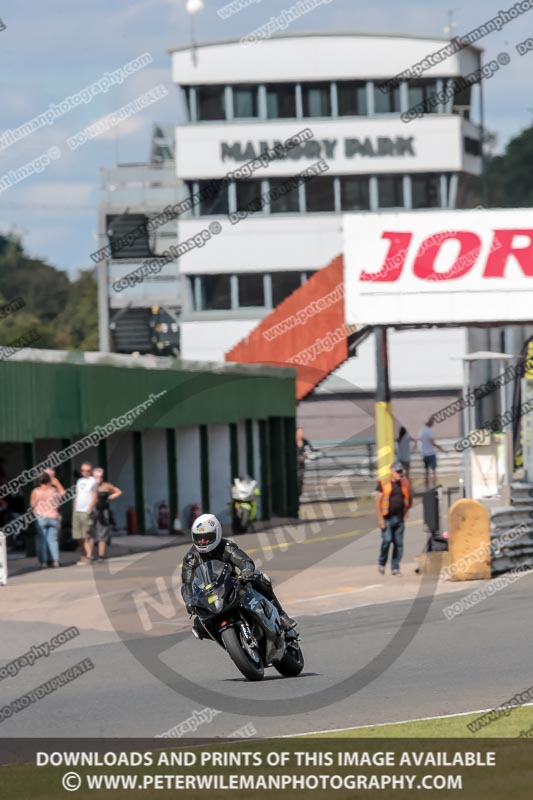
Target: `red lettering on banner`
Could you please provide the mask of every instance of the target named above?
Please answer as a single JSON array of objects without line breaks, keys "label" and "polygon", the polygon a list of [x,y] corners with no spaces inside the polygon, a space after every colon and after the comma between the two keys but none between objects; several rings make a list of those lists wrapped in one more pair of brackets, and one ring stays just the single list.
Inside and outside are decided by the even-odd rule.
[{"label": "red lettering on banner", "polygon": [[[478,257],[481,247],[481,240],[477,234],[466,231],[452,231],[439,234],[439,240],[435,242],[435,236],[425,240],[421,245],[414,262],[413,271],[416,276],[424,280],[450,280],[460,277],[469,272]],[[460,242],[460,250],[453,264],[444,272],[435,272],[435,260],[444,242],[454,240]]]},{"label": "red lettering on banner", "polygon": [[407,253],[412,237],[412,233],[390,232],[384,232],[381,238],[390,240],[390,246],[383,265],[378,273],[371,273],[364,271],[360,274],[359,281],[388,282],[392,282],[397,281],[403,269]]},{"label": "red lettering on banner", "polygon": [[[517,260],[524,274],[528,277],[533,277],[533,229],[498,229],[494,231],[494,238],[493,245],[488,257],[483,277],[492,278],[503,278],[505,270],[509,257],[512,256]],[[521,247],[513,247],[514,238],[520,234],[529,238],[529,243]]]}]

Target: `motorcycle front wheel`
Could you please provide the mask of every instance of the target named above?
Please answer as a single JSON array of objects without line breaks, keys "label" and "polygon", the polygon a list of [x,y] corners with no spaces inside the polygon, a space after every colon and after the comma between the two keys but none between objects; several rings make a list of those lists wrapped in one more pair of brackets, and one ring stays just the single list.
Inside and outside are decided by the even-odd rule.
[{"label": "motorcycle front wheel", "polygon": [[221,637],[225,647],[230,657],[235,665],[244,676],[250,681],[259,681],[263,679],[264,675],[264,666],[260,655],[256,648],[247,648],[245,641],[241,641],[241,638],[235,628],[229,628],[221,633]]}]

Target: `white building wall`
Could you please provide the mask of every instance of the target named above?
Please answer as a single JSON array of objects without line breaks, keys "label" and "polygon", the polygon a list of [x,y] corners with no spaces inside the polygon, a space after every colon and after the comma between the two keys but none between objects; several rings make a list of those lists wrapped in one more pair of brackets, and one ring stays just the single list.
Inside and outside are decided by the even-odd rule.
[{"label": "white building wall", "polygon": [[[261,452],[260,447],[259,424],[258,420],[253,420],[252,425],[253,438],[254,456],[254,473],[252,476],[258,483],[259,489],[263,492],[263,488],[261,485]],[[260,518],[262,514],[262,502],[260,496],[258,504],[258,518]]]},{"label": "white building wall", "polygon": [[[255,179],[279,176],[293,176],[323,158],[329,164],[329,174],[373,174],[377,172],[405,173],[410,171],[419,172],[457,171],[463,168],[463,121],[458,115],[433,114],[407,124],[396,114],[388,117],[344,117],[325,120],[312,118],[247,122],[226,122],[190,124],[176,128],[177,154],[177,173],[181,180],[221,177],[237,169],[255,156],[237,161],[228,157],[222,158],[222,145],[240,144],[242,153],[250,142],[257,156],[261,153],[260,142],[267,142],[272,148],[275,141],[284,141],[309,128],[313,135],[308,142],[290,149],[286,158],[273,161],[265,167],[252,172]],[[410,149],[401,155],[378,155],[378,138],[388,138],[394,141],[400,137]],[[375,152],[372,156],[360,154],[350,143],[351,139],[369,140]],[[478,163],[475,172],[480,172]]]},{"label": "white building wall", "polygon": [[227,424],[218,425],[208,425],[210,492],[210,508],[205,510],[215,514],[223,524],[230,521],[229,504],[231,493],[230,428]]},{"label": "white building wall", "polygon": [[209,361],[219,362],[224,360],[224,354],[255,328],[260,319],[241,320],[195,321],[181,323],[181,350],[183,358],[188,360]]},{"label": "white building wall", "polygon": [[[255,215],[234,226],[225,223],[222,234],[207,242],[205,247],[191,250],[182,257],[180,269],[184,275],[225,272],[279,271],[297,269],[305,270],[322,268],[335,256],[343,252],[342,215],[327,214],[305,215],[272,215],[260,219]],[[181,241],[192,236],[209,223],[208,219],[182,220],[179,224],[179,237]]]},{"label": "white building wall", "polygon": [[176,436],[178,471],[178,488],[179,510],[183,526],[187,526],[187,520],[184,509],[189,505],[195,503],[201,504],[201,496],[200,449],[199,429],[196,425],[177,428]]},{"label": "white building wall", "polygon": [[247,471],[247,461],[246,438],[246,426],[244,421],[239,421],[237,425],[238,454],[239,470],[241,474]]},{"label": "white building wall", "polygon": [[[257,82],[329,80],[345,76],[371,79],[389,78],[444,47],[450,41],[443,38],[393,35],[347,34],[280,36],[247,47],[238,42],[198,47],[196,65],[191,60],[189,47],[173,51],[172,56],[173,81],[178,84],[197,84]],[[478,53],[471,48],[464,48],[424,72],[423,77],[451,76],[473,71],[478,65]]]},{"label": "white building wall", "polygon": [[[388,330],[389,360],[389,378],[392,391],[451,389],[459,389],[463,386],[462,365],[461,358],[467,353],[466,328],[457,329],[439,329],[395,331]],[[355,391],[374,392],[376,388],[375,347],[374,337],[371,335],[358,349],[356,357],[351,359],[338,369],[323,383],[321,389],[329,391],[350,392]]]},{"label": "white building wall", "polygon": [[122,490],[123,494],[112,502],[111,506],[116,522],[117,528],[122,531],[126,531],[126,512],[129,507],[135,508],[132,435],[130,431],[114,434],[107,439],[108,472],[107,476],[108,480]]},{"label": "white building wall", "polygon": [[151,429],[142,433],[143,463],[144,467],[143,474],[143,481],[145,508],[145,524],[147,533],[152,531],[156,532],[157,527],[158,505],[162,502],[169,503],[168,492],[168,479],[166,445],[166,434],[164,429]]}]

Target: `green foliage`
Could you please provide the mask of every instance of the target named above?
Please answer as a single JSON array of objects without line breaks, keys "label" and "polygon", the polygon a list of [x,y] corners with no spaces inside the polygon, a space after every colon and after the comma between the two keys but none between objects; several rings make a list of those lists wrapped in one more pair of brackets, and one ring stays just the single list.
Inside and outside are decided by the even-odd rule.
[{"label": "green foliage", "polygon": [[533,207],[533,126],[523,131],[509,142],[503,155],[490,158],[487,162],[487,182],[490,207]]},{"label": "green foliage", "polygon": [[24,307],[0,319],[0,346],[9,345],[30,332],[39,338],[30,346],[39,348],[73,350],[98,350],[97,295],[96,283],[91,270],[80,272],[76,279],[71,281],[66,273],[37,259],[28,258],[17,238],[0,236],[0,306],[21,297],[25,303]]}]

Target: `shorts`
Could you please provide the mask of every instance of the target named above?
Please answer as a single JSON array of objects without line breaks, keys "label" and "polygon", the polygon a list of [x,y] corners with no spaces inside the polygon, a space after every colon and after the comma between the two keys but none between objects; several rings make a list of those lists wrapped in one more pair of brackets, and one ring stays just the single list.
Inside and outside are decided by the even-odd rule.
[{"label": "shorts", "polygon": [[410,461],[406,461],[400,460],[400,462],[406,471],[410,469]]},{"label": "shorts", "polygon": [[424,465],[426,469],[431,469],[435,470],[437,464],[436,460],[436,456],[435,454],[427,456],[424,456]]},{"label": "shorts", "polygon": [[79,540],[91,538],[91,531],[92,523],[88,512],[74,511],[72,521],[72,539]]}]

